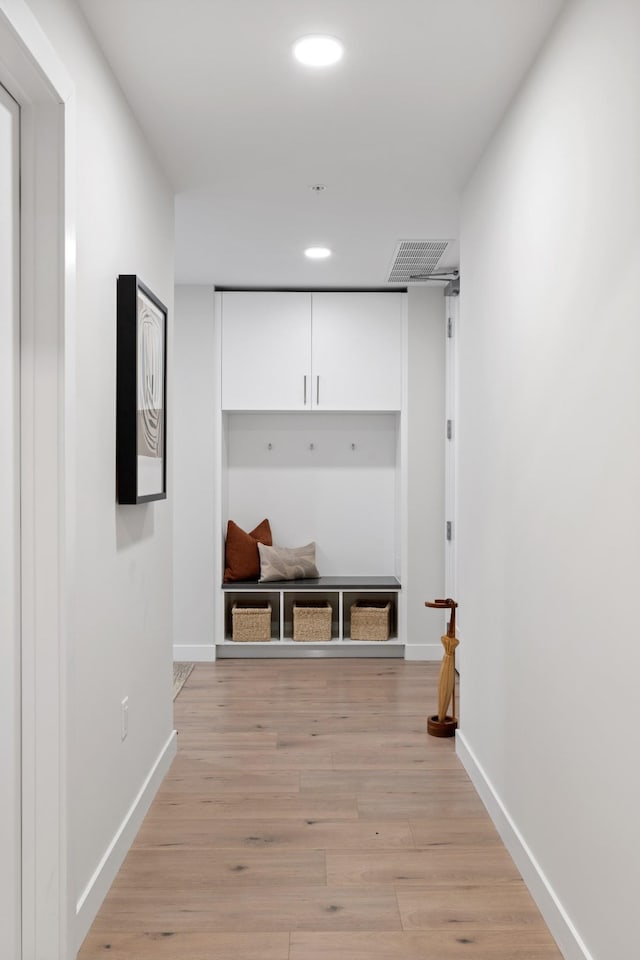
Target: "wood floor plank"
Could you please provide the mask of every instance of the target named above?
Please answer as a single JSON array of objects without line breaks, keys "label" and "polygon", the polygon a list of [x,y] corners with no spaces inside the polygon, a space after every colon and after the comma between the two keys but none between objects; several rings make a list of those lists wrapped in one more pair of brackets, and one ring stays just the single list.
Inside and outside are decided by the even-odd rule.
[{"label": "wood floor plank", "polygon": [[422,819],[409,821],[416,848],[420,849],[432,846],[454,846],[459,844],[465,846],[481,844],[502,846],[502,842],[492,822],[483,811],[481,815],[472,817],[456,817],[448,815],[439,818],[434,816]]},{"label": "wood floor plank", "polygon": [[164,960],[289,960],[289,933],[243,933],[179,932],[131,933],[115,931],[108,934],[90,933],[78,955],[78,960]]},{"label": "wood floor plank", "polygon": [[203,741],[196,746],[184,747],[183,757],[193,760],[204,759],[214,763],[219,770],[254,771],[252,772],[294,771],[306,769],[333,769],[333,760],[331,750],[327,748],[321,748],[311,751],[301,748],[291,748],[283,747],[266,751],[256,750],[236,751],[224,749],[213,750]]},{"label": "wood floor plank", "polygon": [[466,772],[461,770],[458,759],[453,756],[445,768],[439,767],[420,768],[407,771],[403,770],[394,773],[391,778],[385,770],[306,770],[300,773],[299,786],[302,795],[358,796],[364,799],[373,794],[378,795],[426,795],[445,790],[441,769],[447,769],[446,788],[449,791],[457,786],[468,790],[470,782]]},{"label": "wood floor plank", "polygon": [[493,884],[484,884],[473,886],[426,885],[422,887],[397,887],[397,894],[404,930],[422,929],[426,930],[448,928],[455,923],[456,929],[463,930],[467,926],[479,929],[521,928],[542,923],[539,912],[522,880],[513,883],[497,885]]},{"label": "wood floor plank", "polygon": [[426,731],[426,713],[398,715],[390,708],[375,710],[368,705],[343,713],[326,709],[321,716],[310,715],[308,709],[301,710],[293,708],[279,712],[270,707],[268,714],[262,709],[232,709],[226,706],[203,712],[199,723],[190,718],[189,731],[213,722],[219,732],[262,730],[273,732],[290,729],[301,733],[325,735],[329,734],[364,733],[372,735],[405,733],[423,735]]},{"label": "wood floor plank", "polygon": [[224,848],[229,846],[253,848],[345,850],[390,850],[415,848],[408,821],[392,821],[272,820],[210,820],[205,823],[193,818],[183,820],[163,817],[155,807],[147,817],[136,840],[136,849],[170,846],[187,851],[200,848]]},{"label": "wood floor plank", "polygon": [[427,736],[426,716],[437,701],[438,665],[401,660],[319,660],[229,661],[197,665],[173,706],[179,751],[78,956],[83,960],[271,960],[562,960],[455,753],[455,742]]},{"label": "wood floor plank", "polygon": [[225,771],[217,771],[209,764],[210,773],[200,765],[192,765],[190,770],[183,765],[173,767],[165,779],[158,795],[158,799],[166,800],[189,796],[219,797],[228,794],[257,797],[273,794],[290,796],[300,792],[300,778],[298,772],[286,772],[275,774],[265,772]]},{"label": "wood floor plank", "polygon": [[340,730],[329,733],[311,732],[297,730],[280,734],[278,738],[278,746],[307,749],[327,748],[341,751],[350,749],[382,752],[387,751],[397,752],[419,750],[421,755],[426,758],[426,748],[427,734],[426,730],[412,731],[402,728],[398,731],[355,731]]},{"label": "wood floor plank", "polygon": [[155,812],[160,816],[164,810],[169,815],[183,820],[190,819],[205,821],[209,819],[274,819],[278,820],[287,819],[305,820],[309,819],[354,820],[358,817],[356,800],[351,798],[332,799],[325,796],[315,798],[311,797],[271,795],[260,796],[228,795],[218,798],[204,794],[185,797],[178,793],[171,793],[157,797]]},{"label": "wood floor plank", "polygon": [[295,932],[291,934],[290,960],[562,960],[562,956],[547,931],[533,932],[527,928],[512,932],[467,929],[461,931],[432,931],[428,933],[406,932],[346,933],[324,932],[317,933]]},{"label": "wood floor plank", "polygon": [[276,731],[254,730],[228,731],[222,732],[211,729],[210,724],[203,723],[201,727],[190,727],[190,746],[192,750],[205,749],[213,751],[217,750],[232,751],[268,751],[277,747],[278,735]]},{"label": "wood floor plank", "polygon": [[247,899],[234,890],[213,890],[208,893],[202,890],[179,886],[149,895],[147,891],[131,891],[118,885],[107,897],[107,910],[99,915],[93,927],[94,932],[108,931],[112,924],[108,914],[117,914],[119,930],[143,932],[160,929],[173,932],[199,931],[252,932],[262,931],[281,932],[296,930],[401,930],[401,922],[396,897],[392,886],[353,890],[323,886],[287,886],[255,889]]},{"label": "wood floor plank", "polygon": [[422,850],[364,852],[360,851],[347,853],[326,852],[327,883],[339,886],[363,886],[369,884],[392,883],[398,886],[416,885],[420,886],[436,883],[441,886],[503,883],[519,881],[520,876],[510,856],[503,847],[497,845],[483,850],[482,856],[478,858],[476,849],[458,846],[454,849],[443,847],[433,847]]},{"label": "wood floor plank", "polygon": [[[429,769],[432,759],[427,751],[425,734],[423,742],[418,745],[395,749],[387,753],[373,746],[368,746],[361,748],[357,746],[347,746],[341,749],[334,750],[332,754],[332,770],[402,770]],[[452,753],[451,766],[459,770],[458,762]]]},{"label": "wood floor plank", "polygon": [[481,817],[485,811],[484,806],[474,790],[472,788],[463,790],[458,789],[423,795],[414,793],[402,794],[374,794],[364,797],[358,797],[357,803],[360,817],[364,818],[383,819],[390,815],[409,820],[415,820],[433,817],[440,819],[448,817]]},{"label": "wood floor plank", "polygon": [[245,847],[216,848],[214,856],[210,849],[192,849],[186,865],[182,852],[172,847],[132,850],[119,874],[119,888],[122,892],[144,890],[151,896],[166,889],[167,876],[179,876],[181,884],[193,891],[213,891],[217,893],[220,889],[240,889],[301,884],[308,885],[326,885],[326,864],[324,851],[291,849],[285,851],[266,848],[258,849]]}]

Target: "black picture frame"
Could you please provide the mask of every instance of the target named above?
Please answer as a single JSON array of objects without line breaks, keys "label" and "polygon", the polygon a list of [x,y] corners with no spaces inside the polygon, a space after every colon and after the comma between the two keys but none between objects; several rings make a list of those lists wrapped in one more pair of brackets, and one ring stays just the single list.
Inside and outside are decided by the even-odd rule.
[{"label": "black picture frame", "polygon": [[116,497],[119,504],[139,504],[166,498],[166,439],[167,407],[166,384],[167,358],[167,308],[135,274],[119,275],[117,282],[117,389],[116,434]]}]

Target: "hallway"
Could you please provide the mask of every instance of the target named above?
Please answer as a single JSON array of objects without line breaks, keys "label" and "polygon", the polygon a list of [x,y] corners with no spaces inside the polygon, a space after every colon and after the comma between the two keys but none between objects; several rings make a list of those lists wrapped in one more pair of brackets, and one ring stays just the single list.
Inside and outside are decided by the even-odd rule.
[{"label": "hallway", "polygon": [[174,704],[179,753],[79,954],[80,960],[227,960],[560,960],[560,954],[454,752],[454,742],[426,736],[426,715],[436,701],[437,664],[388,660],[221,661],[197,665]]}]

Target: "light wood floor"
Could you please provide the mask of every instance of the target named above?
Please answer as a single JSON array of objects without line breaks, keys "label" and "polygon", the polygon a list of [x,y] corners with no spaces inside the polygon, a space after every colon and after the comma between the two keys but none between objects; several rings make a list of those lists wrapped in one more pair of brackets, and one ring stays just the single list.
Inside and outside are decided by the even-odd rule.
[{"label": "light wood floor", "polygon": [[255,960],[561,960],[561,956],[457,758],[453,742],[426,736],[426,715],[436,707],[437,664],[381,660],[253,661],[198,664],[174,704],[179,753],[81,950],[80,960]]}]

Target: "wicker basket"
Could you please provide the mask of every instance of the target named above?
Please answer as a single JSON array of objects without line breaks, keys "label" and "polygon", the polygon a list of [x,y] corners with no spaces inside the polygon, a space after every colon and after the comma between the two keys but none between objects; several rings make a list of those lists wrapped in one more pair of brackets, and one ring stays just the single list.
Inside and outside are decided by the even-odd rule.
[{"label": "wicker basket", "polygon": [[301,642],[326,642],[332,639],[332,608],[330,602],[306,601],[298,601],[293,604],[293,640]]},{"label": "wicker basket", "polygon": [[234,604],[232,608],[232,640],[236,642],[267,642],[271,640],[271,604],[243,605]]},{"label": "wicker basket", "polygon": [[390,621],[391,601],[384,601],[369,600],[365,601],[356,601],[351,608],[351,640],[372,641],[388,641],[390,634]]}]

